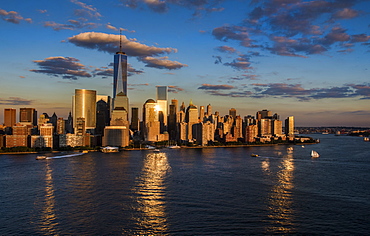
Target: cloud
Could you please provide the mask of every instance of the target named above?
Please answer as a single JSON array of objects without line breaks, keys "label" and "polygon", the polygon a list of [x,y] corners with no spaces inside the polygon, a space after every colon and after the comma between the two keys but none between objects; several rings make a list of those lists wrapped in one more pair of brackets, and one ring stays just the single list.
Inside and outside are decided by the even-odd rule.
[{"label": "cloud", "polygon": [[34,60],[33,62],[37,64],[41,69],[39,70],[29,70],[33,72],[46,74],[55,76],[57,77],[62,76],[63,79],[67,79],[76,80],[80,77],[91,77],[92,75],[86,71],[85,66],[79,62],[77,58],[67,57],[58,56],[56,57],[50,57],[43,60]]},{"label": "cloud", "polygon": [[221,26],[223,27],[218,27],[214,29],[213,28],[212,34],[215,38],[221,41],[227,42],[228,40],[232,40],[239,41],[240,45],[241,45],[245,47],[253,47],[252,42],[252,41],[249,37],[248,29],[246,27],[236,26]]},{"label": "cloud", "polygon": [[63,24],[57,23],[53,21],[48,21],[44,23],[44,27],[49,27],[54,28],[52,29],[56,31],[63,30],[72,30],[85,28],[90,29],[97,27],[99,24],[88,22],[87,21],[85,18],[80,18],[77,20],[68,20],[68,24]]},{"label": "cloud", "polygon": [[[344,52],[348,53],[353,51],[347,48],[354,46],[353,43],[365,43],[369,41],[369,36],[365,34],[358,34],[350,35],[347,29],[341,26],[341,22],[353,19],[364,14],[363,12],[355,10],[354,6],[360,1],[338,0],[329,1],[317,0],[306,1],[304,0],[265,0],[261,1],[252,1],[252,9],[244,20],[238,25],[226,25],[213,28],[212,35],[217,39],[224,42],[230,42],[235,41],[244,47],[260,48],[269,51],[270,53],[282,56],[299,57],[307,57],[307,55],[327,53],[333,47],[340,47],[335,52]],[[221,47],[217,50],[221,51],[225,48]]]},{"label": "cloud", "polygon": [[236,49],[232,47],[228,46],[219,46],[221,47],[217,47],[216,50],[220,52],[224,52],[229,53],[231,54],[236,52]]},{"label": "cloud", "polygon": [[235,88],[234,86],[228,85],[216,85],[206,84],[202,84],[202,86],[198,87],[198,89],[207,90],[229,90]]},{"label": "cloud", "polygon": [[202,11],[209,13],[214,12],[219,12],[225,9],[220,7],[214,7],[223,0],[194,0],[190,1],[186,0],[121,0],[125,5],[126,7],[135,8],[145,6],[152,11],[159,13],[164,13],[169,11],[171,5],[180,6],[195,10],[192,16],[200,16]]},{"label": "cloud", "polygon": [[18,12],[12,11],[8,11],[1,9],[0,10],[0,15],[3,20],[11,23],[18,24],[23,20],[29,23],[32,23],[32,19],[30,18],[25,18],[21,16]]},{"label": "cloud", "polygon": [[[77,46],[107,52],[112,54],[120,50],[119,49],[120,35],[102,33],[94,32],[85,32],[68,38],[69,42]],[[124,34],[121,37],[122,47],[126,54],[130,56],[142,57],[145,56],[156,56],[161,55],[166,53],[177,52],[177,49],[171,48],[161,48],[152,46],[148,46],[144,44],[139,43],[134,39],[128,39]]]},{"label": "cloud", "polygon": [[131,31],[127,29],[114,27],[114,26],[109,23],[107,23],[106,26],[107,29],[110,29],[115,31],[119,31],[119,30],[128,32],[132,33],[136,33],[135,32],[134,30]]},{"label": "cloud", "polygon": [[349,19],[357,17],[359,14],[359,12],[353,9],[348,8],[344,8],[344,9],[339,10],[333,14],[333,18],[340,19]]},{"label": "cloud", "polygon": [[168,92],[173,93],[177,93],[183,91],[184,91],[184,89],[177,86],[168,86]]},{"label": "cloud", "polygon": [[183,67],[187,67],[188,65],[180,63],[181,62],[166,60],[169,58],[167,57],[163,57],[157,58],[151,57],[147,56],[149,57],[141,57],[137,59],[147,64],[144,66],[149,67],[161,69],[168,69],[170,70],[179,69]]},{"label": "cloud", "polygon": [[83,9],[76,9],[74,13],[75,13],[76,16],[82,17],[97,18],[101,17],[101,15],[98,11],[97,8],[93,7],[92,5],[88,5],[82,2],[75,0],[69,0],[73,3],[81,7]]},{"label": "cloud", "polygon": [[128,75],[129,76],[131,76],[137,74],[141,74],[145,72],[141,70],[138,70],[134,68],[129,64],[128,65],[128,69],[127,67]]},{"label": "cloud", "polygon": [[240,56],[232,61],[233,62],[228,63],[224,63],[223,65],[232,67],[233,68],[239,70],[248,70],[252,69],[251,64],[251,62],[249,62],[249,56],[245,55],[240,55]]},{"label": "cloud", "polygon": [[34,100],[29,100],[18,97],[10,97],[7,99],[0,98],[0,105],[7,105],[5,106],[14,105],[31,105],[33,101]]}]

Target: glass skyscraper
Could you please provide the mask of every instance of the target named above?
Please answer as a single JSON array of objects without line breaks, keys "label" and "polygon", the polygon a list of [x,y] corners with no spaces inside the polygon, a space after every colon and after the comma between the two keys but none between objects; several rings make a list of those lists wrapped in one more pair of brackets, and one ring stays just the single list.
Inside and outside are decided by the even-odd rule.
[{"label": "glass skyscraper", "polygon": [[121,50],[115,54],[114,57],[114,68],[113,89],[113,98],[116,98],[117,94],[121,93],[122,92],[124,96],[127,96],[127,55],[123,52]]}]

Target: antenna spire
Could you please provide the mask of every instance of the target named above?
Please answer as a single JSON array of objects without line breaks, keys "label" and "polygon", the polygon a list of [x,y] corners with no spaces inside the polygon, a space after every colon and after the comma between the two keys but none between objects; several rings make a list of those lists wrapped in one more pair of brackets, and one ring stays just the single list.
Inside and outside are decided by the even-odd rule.
[{"label": "antenna spire", "polygon": [[121,41],[122,31],[120,27],[120,52],[122,52],[122,45]]}]

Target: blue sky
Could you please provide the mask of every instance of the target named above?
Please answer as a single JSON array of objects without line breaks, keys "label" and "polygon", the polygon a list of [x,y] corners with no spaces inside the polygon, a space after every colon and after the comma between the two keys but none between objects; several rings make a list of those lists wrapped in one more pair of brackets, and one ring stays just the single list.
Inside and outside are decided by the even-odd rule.
[{"label": "blue sky", "polygon": [[188,105],[191,99],[197,107],[210,105],[225,116],[230,108],[235,108],[241,116],[254,115],[257,110],[267,109],[279,114],[282,120],[291,115],[296,116],[296,126],[370,126],[369,100],[370,96],[369,70],[370,42],[370,1],[340,0],[323,1],[319,0],[304,1],[300,0],[267,0],[263,1],[221,0],[109,0],[105,1],[89,0],[71,0],[43,1],[13,0],[0,3],[0,82],[0,118],[5,108],[35,107],[40,113],[47,112],[50,116],[54,111],[60,117],[66,117],[71,109],[71,98],[76,88],[94,89],[103,95],[112,95],[112,57],[119,47],[119,29],[122,29],[122,44],[129,61],[128,94],[131,106],[141,107],[148,98],[155,98],[157,85],[170,86],[169,99],[176,99]]}]

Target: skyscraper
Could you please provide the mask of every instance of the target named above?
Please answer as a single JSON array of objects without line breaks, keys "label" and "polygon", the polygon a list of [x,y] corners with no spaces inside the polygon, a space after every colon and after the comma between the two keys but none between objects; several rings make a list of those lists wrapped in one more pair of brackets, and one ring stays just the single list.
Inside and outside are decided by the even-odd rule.
[{"label": "skyscraper", "polygon": [[294,137],[294,116],[290,116],[285,119],[285,134],[291,137]]},{"label": "skyscraper", "polygon": [[37,110],[36,112],[35,108],[20,108],[19,118],[19,122],[22,123],[30,123],[35,126],[37,125]]},{"label": "skyscraper", "polygon": [[167,86],[157,86],[157,105],[159,120],[160,124],[161,132],[163,132],[166,130],[167,124],[168,109],[167,100]]},{"label": "skyscraper", "polygon": [[73,127],[76,128],[77,126],[77,119],[80,118],[85,118],[85,126],[86,130],[88,130],[95,129],[96,125],[96,91],[94,90],[80,89],[75,89],[75,94],[73,97],[73,109],[72,113],[73,119]]},{"label": "skyscraper", "polygon": [[120,51],[115,53],[114,58],[114,67],[113,88],[113,99],[116,98],[116,95],[122,92],[126,97],[127,95],[127,55],[122,50],[121,41],[121,37],[120,39]]},{"label": "skyscraper", "polygon": [[16,122],[16,109],[10,108],[5,108],[4,111],[4,125],[8,127],[13,127]]}]

